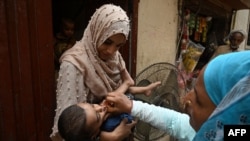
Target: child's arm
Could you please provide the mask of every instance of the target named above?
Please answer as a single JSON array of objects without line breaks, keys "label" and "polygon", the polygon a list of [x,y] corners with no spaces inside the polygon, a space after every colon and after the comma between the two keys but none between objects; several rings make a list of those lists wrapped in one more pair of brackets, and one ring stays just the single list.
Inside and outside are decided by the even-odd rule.
[{"label": "child's arm", "polygon": [[134,81],[129,74],[126,68],[125,70],[121,72],[121,78],[123,82],[116,90],[118,93],[125,93],[129,88],[130,87],[134,85]]},{"label": "child's arm", "polygon": [[152,90],[159,86],[160,84],[161,86],[161,82],[159,81],[152,83],[146,86],[133,86],[129,87],[128,91],[133,94],[143,94],[147,96],[149,96],[151,94]]},{"label": "child's arm", "polygon": [[131,77],[126,69],[125,70],[121,72],[121,77],[123,81],[123,82],[115,91],[119,93],[124,93],[128,91],[129,92],[132,94],[143,94],[147,96],[149,96],[154,88],[155,88],[161,84],[161,82],[159,81],[152,83],[147,86],[143,86],[137,87],[139,86],[133,86],[135,83],[133,79]]}]

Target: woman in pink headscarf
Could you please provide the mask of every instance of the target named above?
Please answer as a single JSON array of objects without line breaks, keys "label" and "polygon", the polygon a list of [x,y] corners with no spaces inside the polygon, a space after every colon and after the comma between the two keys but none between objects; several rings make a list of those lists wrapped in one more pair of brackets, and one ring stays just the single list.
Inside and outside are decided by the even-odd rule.
[{"label": "woman in pink headscarf", "polygon": [[[94,104],[100,103],[106,96],[110,92],[119,91],[119,93],[125,93],[129,86],[134,85],[134,82],[125,67],[125,63],[118,49],[125,45],[130,29],[129,20],[125,12],[121,7],[110,4],[106,4],[97,9],[91,18],[87,27],[84,32],[83,38],[79,41],[70,49],[65,52],[60,59],[61,64],[59,74],[57,86],[57,103],[56,114],[54,120],[54,125],[52,129],[53,131],[50,137],[54,140],[62,140],[58,133],[57,125],[59,116],[63,110],[69,106],[77,103],[86,102]],[[116,128],[132,128],[135,124],[134,122],[125,126],[122,124]],[[123,134],[121,131],[115,135]],[[119,130],[124,132],[125,130]]]}]

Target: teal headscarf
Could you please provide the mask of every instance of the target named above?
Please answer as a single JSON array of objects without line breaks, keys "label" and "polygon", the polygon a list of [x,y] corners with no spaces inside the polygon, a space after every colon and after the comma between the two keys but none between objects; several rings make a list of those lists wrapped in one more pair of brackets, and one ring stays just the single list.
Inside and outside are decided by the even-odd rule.
[{"label": "teal headscarf", "polygon": [[224,55],[220,55],[210,62],[207,66],[204,73],[204,82],[206,90],[209,96],[212,101],[217,107],[213,113],[210,116],[206,122],[202,125],[200,129],[197,133],[194,139],[196,141],[216,140],[223,141],[223,125],[242,124],[250,124],[250,105],[249,107],[250,99],[250,51],[243,51],[241,52],[229,53]]},{"label": "teal headscarf", "polygon": [[223,98],[232,88],[232,87],[250,71],[250,52],[248,51],[242,51],[244,52],[236,53],[231,53],[217,57],[216,59],[210,62],[205,70],[204,75],[204,81],[207,93],[208,93],[210,98],[213,102],[217,106]]}]

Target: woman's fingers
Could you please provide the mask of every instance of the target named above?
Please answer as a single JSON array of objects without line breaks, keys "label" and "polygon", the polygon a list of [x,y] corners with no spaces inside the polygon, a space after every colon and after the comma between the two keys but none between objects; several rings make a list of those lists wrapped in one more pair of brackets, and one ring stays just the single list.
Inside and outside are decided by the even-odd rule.
[{"label": "woman's fingers", "polygon": [[114,95],[109,93],[106,97],[106,104],[108,107],[108,112],[115,112],[119,113],[123,112],[130,113],[130,112],[132,108],[132,101],[125,95],[124,94],[120,95],[121,94]]}]

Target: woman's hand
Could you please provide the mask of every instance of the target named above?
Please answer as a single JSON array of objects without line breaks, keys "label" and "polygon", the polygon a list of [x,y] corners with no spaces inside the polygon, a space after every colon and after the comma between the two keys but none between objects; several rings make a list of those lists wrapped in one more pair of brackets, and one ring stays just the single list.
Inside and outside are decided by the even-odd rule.
[{"label": "woman's hand", "polygon": [[132,132],[132,128],[135,126],[136,122],[137,121],[132,121],[132,123],[127,123],[128,121],[125,117],[120,124],[116,127],[114,131],[110,132],[108,132],[102,131],[100,135],[100,141],[120,141],[129,136]]},{"label": "woman's hand", "polygon": [[111,92],[112,93],[108,93],[108,95],[106,97],[105,101],[106,105],[108,108],[108,110],[106,111],[113,113],[131,113],[132,105],[133,101],[129,99],[126,95],[122,94],[119,93],[119,94]]}]

